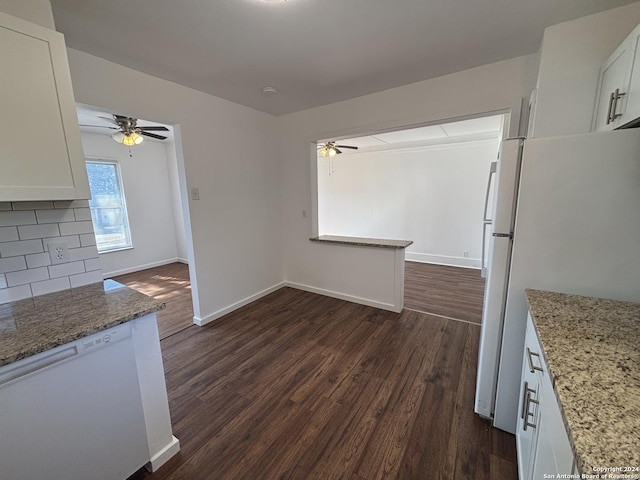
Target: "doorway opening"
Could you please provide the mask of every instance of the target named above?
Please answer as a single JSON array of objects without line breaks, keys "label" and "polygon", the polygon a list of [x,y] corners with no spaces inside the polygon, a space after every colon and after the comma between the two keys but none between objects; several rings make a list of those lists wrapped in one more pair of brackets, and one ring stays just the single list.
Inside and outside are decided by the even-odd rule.
[{"label": "doorway opening", "polygon": [[[487,243],[483,237],[489,232],[483,219],[490,215],[488,177],[509,124],[510,115],[502,113],[480,117],[353,137],[324,139],[318,142],[317,171],[317,219],[318,235],[375,238],[414,241],[405,251],[405,308],[476,324],[481,324],[484,287],[482,268],[486,263]],[[324,151],[335,139],[338,147],[338,153]]]},{"label": "doorway opening", "polygon": [[192,293],[194,275],[190,275],[192,248],[188,206],[184,176],[179,126],[166,123],[160,123],[101,108],[78,104],[77,110],[92,196],[89,203],[103,277],[113,279],[164,302],[168,307],[157,314],[160,337],[164,338],[193,324],[194,310],[196,299]]}]

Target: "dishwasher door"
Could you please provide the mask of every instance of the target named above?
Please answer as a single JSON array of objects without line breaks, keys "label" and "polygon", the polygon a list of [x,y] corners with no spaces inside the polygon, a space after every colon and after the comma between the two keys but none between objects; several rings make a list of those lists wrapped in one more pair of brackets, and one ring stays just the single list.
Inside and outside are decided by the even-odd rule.
[{"label": "dishwasher door", "polygon": [[74,480],[98,479],[105,480],[124,480],[150,460],[130,324],[125,324],[0,368],[0,477],[14,480],[30,480],[38,478]]}]

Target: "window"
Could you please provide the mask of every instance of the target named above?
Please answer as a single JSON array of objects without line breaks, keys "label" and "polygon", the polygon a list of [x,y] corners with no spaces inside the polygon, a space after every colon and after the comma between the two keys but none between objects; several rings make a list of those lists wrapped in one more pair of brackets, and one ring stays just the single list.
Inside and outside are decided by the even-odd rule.
[{"label": "window", "polygon": [[97,244],[98,252],[102,253],[132,247],[127,213],[119,166],[118,162],[102,161],[87,161],[86,165],[92,198],[89,203]]}]

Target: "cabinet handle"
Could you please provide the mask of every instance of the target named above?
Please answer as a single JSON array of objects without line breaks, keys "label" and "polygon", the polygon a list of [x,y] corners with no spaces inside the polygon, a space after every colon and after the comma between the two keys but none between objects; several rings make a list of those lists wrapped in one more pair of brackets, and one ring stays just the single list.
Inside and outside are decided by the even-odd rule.
[{"label": "cabinet handle", "polygon": [[530,372],[533,373],[537,370],[538,371],[543,371],[543,368],[534,365],[533,362],[532,357],[535,356],[539,358],[541,356],[537,353],[532,352],[529,348],[528,346],[526,349],[529,368]]},{"label": "cabinet handle", "polygon": [[526,380],[524,383],[524,385],[522,399],[521,417],[524,421],[525,417],[525,413],[527,409],[527,396],[529,392],[534,391],[528,387],[530,386]]},{"label": "cabinet handle", "polygon": [[617,105],[619,98],[625,95],[625,93],[621,93],[620,94],[619,89],[616,89],[613,95],[613,105],[611,109],[611,122],[615,121],[615,119],[621,116],[623,115],[621,114],[616,113],[617,107]]},{"label": "cabinet handle", "polygon": [[536,392],[535,390],[527,388],[525,391],[526,395],[525,404],[524,420],[523,425],[523,430],[526,431],[528,427],[537,428],[537,424],[529,422],[529,417],[534,415],[529,411],[529,407],[531,403],[539,405],[539,401],[531,398],[531,393],[535,394]]},{"label": "cabinet handle", "polygon": [[613,105],[614,97],[614,93],[613,91],[610,95],[607,114],[606,125],[610,124],[612,121],[612,116],[611,118]]},{"label": "cabinet handle", "polygon": [[534,416],[532,415],[534,414],[529,411],[529,405],[532,403],[539,405],[539,401],[534,399],[530,396],[531,392],[535,393],[535,391],[531,390],[527,393],[526,412],[526,418],[524,424],[524,430],[526,431],[527,427],[537,428],[537,425],[534,423],[530,423],[529,420],[529,416]]}]

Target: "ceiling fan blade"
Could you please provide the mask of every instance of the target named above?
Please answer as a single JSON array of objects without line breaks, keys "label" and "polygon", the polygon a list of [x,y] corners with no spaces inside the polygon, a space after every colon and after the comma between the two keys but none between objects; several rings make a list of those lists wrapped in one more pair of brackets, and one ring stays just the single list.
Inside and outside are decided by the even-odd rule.
[{"label": "ceiling fan blade", "polygon": [[140,126],[136,127],[142,129],[140,130],[153,131],[168,131],[170,130],[166,127],[162,126]]},{"label": "ceiling fan blade", "polygon": [[81,124],[78,126],[83,127],[101,128],[114,129],[118,130],[118,128],[117,127],[113,127],[100,125],[95,125]]},{"label": "ceiling fan blade", "polygon": [[97,116],[97,118],[98,118],[109,121],[111,123],[115,123],[115,121],[113,117],[109,118],[110,117]]},{"label": "ceiling fan blade", "polygon": [[337,154],[341,154],[342,152],[341,150],[334,146],[335,147],[333,147],[336,153]]},{"label": "ceiling fan blade", "polygon": [[164,140],[168,137],[164,136],[146,132],[142,130],[140,131],[141,135],[157,139]]},{"label": "ceiling fan blade", "polygon": [[358,147],[356,146],[340,145],[336,145],[336,147],[351,149],[358,149]]}]

